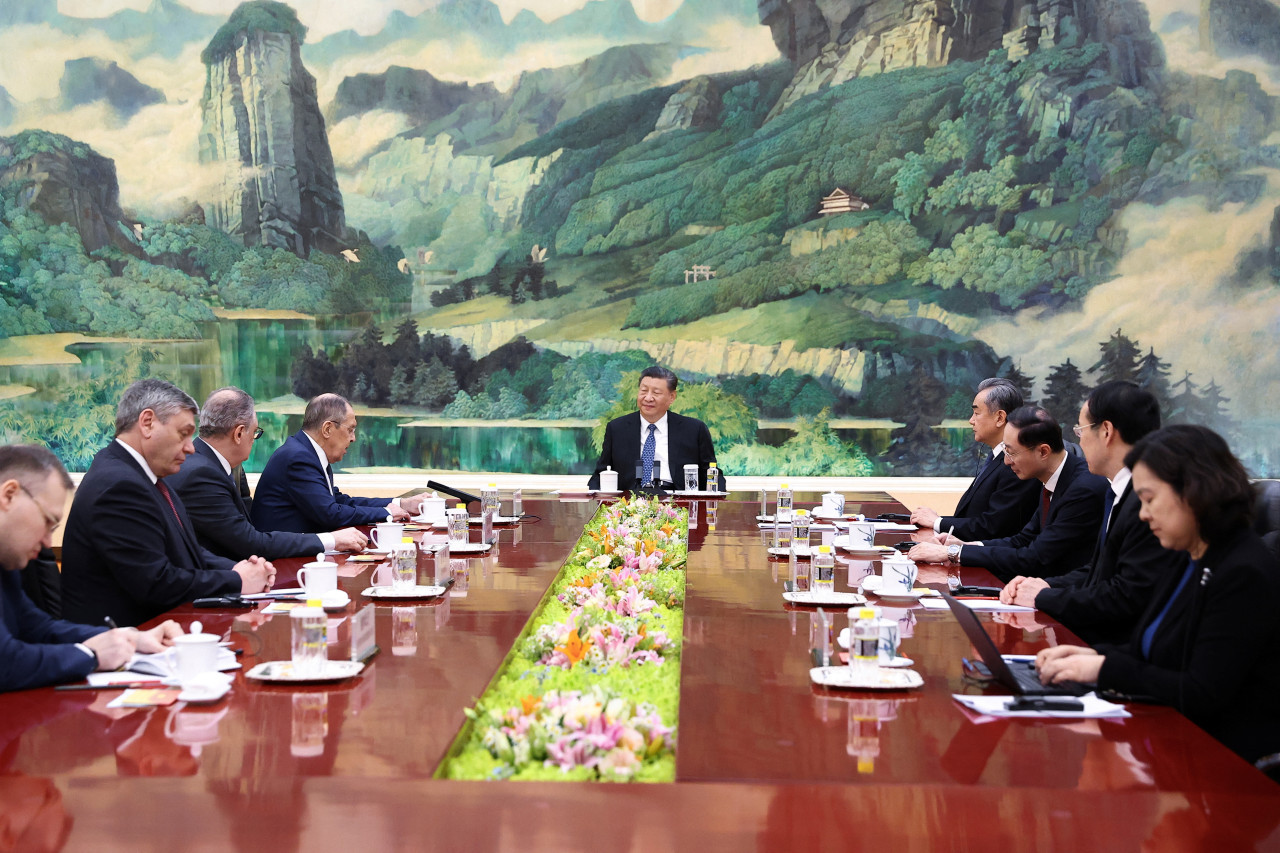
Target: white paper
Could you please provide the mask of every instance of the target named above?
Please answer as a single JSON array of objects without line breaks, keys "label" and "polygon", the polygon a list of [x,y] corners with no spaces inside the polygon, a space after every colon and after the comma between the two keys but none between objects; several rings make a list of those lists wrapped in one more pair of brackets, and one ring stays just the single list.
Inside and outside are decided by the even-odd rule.
[{"label": "white paper", "polygon": [[1009,711],[1004,706],[1017,697],[1002,695],[977,695],[953,694],[953,699],[970,710],[989,718],[1012,717],[1045,718],[1099,718],[1103,717],[1122,718],[1131,716],[1124,706],[1100,699],[1093,692],[1077,698],[1085,705],[1082,711]]},{"label": "white paper", "polygon": [[[988,612],[1034,612],[1036,608],[1009,604],[1005,604],[997,600],[987,599],[957,599],[960,603],[975,611]],[[926,598],[921,600],[921,605],[930,610],[949,610],[947,602],[940,598],[930,599]]]}]

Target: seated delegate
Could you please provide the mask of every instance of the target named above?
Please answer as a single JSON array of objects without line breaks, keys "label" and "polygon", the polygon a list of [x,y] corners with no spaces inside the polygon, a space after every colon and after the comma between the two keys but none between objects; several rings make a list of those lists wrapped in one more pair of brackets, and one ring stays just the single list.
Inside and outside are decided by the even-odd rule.
[{"label": "seated delegate", "polygon": [[356,525],[367,525],[387,520],[389,515],[395,520],[405,520],[419,512],[422,498],[393,499],[348,496],[338,490],[334,482],[332,464],[341,461],[356,437],[357,420],[353,409],[346,399],[336,394],[322,394],[309,401],[305,410],[301,430],[288,438],[271,456],[259,480],[250,515],[253,526],[260,530],[318,533]]},{"label": "seated delegate", "polygon": [[[699,488],[706,488],[707,468],[717,460],[710,433],[703,421],[668,411],[677,398],[678,377],[666,367],[652,366],[642,371],[637,390],[638,411],[613,419],[606,426],[601,452],[588,485],[592,490],[600,488],[600,472],[608,467],[618,473],[618,488],[625,490],[637,488],[659,469],[661,484],[684,486],[684,465],[697,464]],[[727,488],[722,474],[720,488]]]},{"label": "seated delegate", "polygon": [[1097,682],[1097,687],[1173,706],[1249,762],[1280,750],[1280,658],[1274,653],[1280,637],[1280,582],[1269,553],[1249,524],[1253,495],[1246,473],[1221,437],[1205,427],[1178,425],[1155,432],[1138,442],[1124,460],[1132,472],[1133,488],[1141,502],[1141,516],[1166,549],[1187,552],[1181,568],[1165,577],[1128,642],[1120,645],[1062,646],[1042,650],[1036,658],[1042,682],[1068,681]]},{"label": "seated delegate", "polygon": [[52,618],[33,604],[21,587],[20,570],[37,555],[50,547],[53,533],[60,524],[71,481],[59,460],[47,449],[36,446],[4,446],[0,448],[0,691],[18,690],[80,679],[94,670],[115,670],[127,662],[135,651],[158,652],[181,631],[175,623],[169,620],[144,633],[131,628],[109,629],[105,625],[83,625]]}]

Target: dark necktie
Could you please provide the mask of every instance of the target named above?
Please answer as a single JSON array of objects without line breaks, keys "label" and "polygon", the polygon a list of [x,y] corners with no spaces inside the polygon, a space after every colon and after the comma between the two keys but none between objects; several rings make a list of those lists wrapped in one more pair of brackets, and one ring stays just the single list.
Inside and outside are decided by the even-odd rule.
[{"label": "dark necktie", "polygon": [[326,466],[325,471],[328,485],[331,494],[335,493],[334,478],[334,473],[331,464]]},{"label": "dark necktie", "polygon": [[162,480],[157,480],[156,485],[158,489],[163,496],[170,507],[177,522],[180,528],[184,528],[183,524],[167,487]]},{"label": "dark necktie", "polygon": [[1046,488],[1042,488],[1041,503],[1041,517],[1042,529],[1047,523],[1052,493]]},{"label": "dark necktie", "polygon": [[1104,495],[1103,504],[1103,524],[1101,528],[1099,539],[1099,547],[1105,541],[1109,528],[1109,523],[1113,508],[1115,499],[1115,494],[1113,490],[1108,488]]},{"label": "dark necktie", "polygon": [[654,460],[656,451],[656,437],[655,439],[656,428],[656,424],[649,424],[647,437],[642,449],[642,466],[643,482],[648,483],[652,481]]}]

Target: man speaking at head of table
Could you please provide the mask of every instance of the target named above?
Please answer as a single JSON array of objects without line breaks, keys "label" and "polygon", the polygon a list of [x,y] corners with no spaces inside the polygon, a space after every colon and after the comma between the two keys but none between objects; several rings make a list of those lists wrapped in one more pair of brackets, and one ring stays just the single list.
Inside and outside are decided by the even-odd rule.
[{"label": "man speaking at head of table", "polygon": [[356,438],[357,420],[353,409],[346,399],[336,394],[322,394],[310,400],[305,409],[301,430],[288,438],[271,456],[259,480],[250,514],[253,525],[258,529],[311,533],[334,530],[353,525],[373,524],[388,519],[405,520],[419,512],[421,497],[398,499],[355,497],[340,492],[334,483],[332,464],[341,461]]},{"label": "man speaking at head of table", "polygon": [[1012,536],[966,543],[949,536],[944,544],[922,543],[912,548],[908,555],[915,561],[983,567],[1005,582],[1018,575],[1045,577],[1063,574],[1089,562],[1102,522],[1102,496],[1109,487],[1107,479],[1088,472],[1087,462],[1066,451],[1060,425],[1045,409],[1026,405],[1010,414],[1005,430],[1005,462],[1021,480],[1036,479],[1042,484],[1040,508],[1022,530]]},{"label": "man speaking at head of table", "polygon": [[200,412],[199,435],[194,441],[195,452],[186,458],[180,470],[169,479],[171,489],[181,496],[201,544],[214,553],[238,560],[255,553],[269,559],[294,556],[312,555],[324,550],[360,551],[367,545],[367,537],[357,529],[349,527],[326,533],[298,533],[286,531],[263,531],[253,526],[234,474],[250,455],[254,442],[261,434],[252,397],[240,388],[228,387],[212,392]]},{"label": "man speaking at head of table", "polygon": [[[706,488],[707,467],[716,460],[710,432],[702,421],[667,411],[677,398],[678,378],[671,370],[653,365],[641,372],[637,393],[638,411],[612,420],[606,426],[601,453],[587,487],[593,490],[600,488],[600,472],[609,467],[618,472],[619,489],[634,490],[647,480],[659,467],[662,484],[683,483],[683,467],[688,464],[697,464],[699,469],[699,488]],[[722,476],[720,489],[726,489]]]},{"label": "man speaking at head of table", "polygon": [[276,572],[269,562],[257,555],[236,563],[202,549],[179,496],[170,491],[164,479],[177,472],[193,448],[197,408],[193,398],[164,380],[146,379],[134,383],[123,394],[116,414],[116,438],[96,455],[77,492],[69,514],[63,546],[63,616],[69,620],[100,625],[107,617],[123,624],[139,624],[194,598],[269,591]]}]

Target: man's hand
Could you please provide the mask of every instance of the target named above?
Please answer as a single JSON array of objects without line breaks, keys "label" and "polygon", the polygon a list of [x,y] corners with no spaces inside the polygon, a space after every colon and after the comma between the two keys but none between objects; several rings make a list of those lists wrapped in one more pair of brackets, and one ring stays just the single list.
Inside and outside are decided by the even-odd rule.
[{"label": "man's hand", "polygon": [[250,556],[249,558],[236,564],[233,568],[242,578],[242,594],[252,594],[269,591],[274,583],[275,569],[271,563],[258,556]]},{"label": "man's hand", "polygon": [[98,634],[84,641],[83,644],[97,655],[99,671],[115,671],[125,665],[131,658],[135,650],[135,637],[138,633],[132,629],[123,628],[109,630]]},{"label": "man's hand", "polygon": [[406,510],[410,516],[416,516],[420,514],[423,496],[421,495],[400,499],[400,505],[402,509]]},{"label": "man's hand", "polygon": [[367,536],[356,528],[350,527],[335,531],[331,534],[334,538],[336,550],[351,552],[360,552],[366,548],[369,540]]},{"label": "man's hand", "polygon": [[1037,654],[1036,667],[1042,684],[1050,684],[1063,681],[1096,682],[1105,658],[1092,649],[1078,646],[1062,646],[1042,650]]},{"label": "man's hand", "polygon": [[1029,607],[1035,607],[1035,599],[1040,591],[1049,587],[1048,582],[1041,578],[1020,576],[1015,578],[1002,590],[1000,599],[1003,603]]},{"label": "man's hand", "polygon": [[172,645],[175,637],[182,635],[183,631],[179,625],[173,620],[168,620],[155,627],[146,631],[136,631],[135,635],[136,649],[144,653],[157,653]]},{"label": "man's hand", "polygon": [[410,513],[402,507],[398,507],[393,504],[387,504],[387,511],[392,521],[401,522],[406,521],[410,519]]},{"label": "man's hand", "polygon": [[917,507],[911,514],[910,521],[919,527],[932,529],[940,515],[929,507]]},{"label": "man's hand", "polygon": [[929,543],[920,543],[911,548],[907,555],[910,559],[919,563],[928,563],[941,564],[947,562],[947,549],[944,545]]}]

